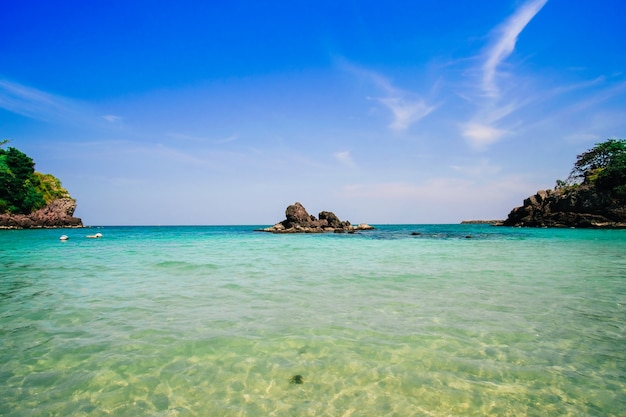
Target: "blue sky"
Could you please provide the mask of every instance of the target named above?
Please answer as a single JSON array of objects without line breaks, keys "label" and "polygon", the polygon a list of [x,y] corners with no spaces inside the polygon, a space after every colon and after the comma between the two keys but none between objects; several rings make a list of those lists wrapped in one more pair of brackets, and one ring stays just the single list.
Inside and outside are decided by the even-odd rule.
[{"label": "blue sky", "polygon": [[286,206],[299,200],[313,215],[325,209],[355,223],[456,223],[464,219],[502,219],[526,197],[567,177],[577,155],[608,138],[626,138],[626,3],[620,0],[438,1],[337,1],[215,2],[193,1],[23,1],[0,4],[0,137],[35,159],[37,170],[59,177],[78,203],[77,214],[88,225],[201,224],[272,224],[283,219]]}]

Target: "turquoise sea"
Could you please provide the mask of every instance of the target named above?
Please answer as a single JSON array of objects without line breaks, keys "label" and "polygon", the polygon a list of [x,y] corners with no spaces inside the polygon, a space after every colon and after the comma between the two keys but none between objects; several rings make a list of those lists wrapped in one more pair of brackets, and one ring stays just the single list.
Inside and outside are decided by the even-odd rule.
[{"label": "turquoise sea", "polygon": [[[0,230],[0,416],[583,416],[626,416],[626,230],[523,229],[475,225],[383,225],[372,231],[353,234],[281,235],[253,232],[258,226],[206,227],[111,227],[57,230]],[[86,235],[100,232],[101,239],[87,239]]]}]

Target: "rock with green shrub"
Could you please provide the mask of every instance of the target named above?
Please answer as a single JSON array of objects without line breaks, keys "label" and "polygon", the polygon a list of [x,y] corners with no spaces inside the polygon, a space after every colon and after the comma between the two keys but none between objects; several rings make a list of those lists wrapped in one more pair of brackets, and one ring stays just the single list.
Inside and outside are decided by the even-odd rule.
[{"label": "rock with green shrub", "polygon": [[14,147],[2,148],[8,141],[0,141],[0,227],[5,228],[63,227],[82,227],[82,220],[73,216],[77,204],[66,189],[62,187],[60,180],[49,174],[45,174],[35,171],[35,162],[27,155]]},{"label": "rock with green shrub", "polygon": [[542,190],[524,200],[523,206],[514,208],[504,222],[504,226],[553,227],[605,228],[626,228],[626,139],[609,139],[604,142],[596,144],[593,148],[579,155],[569,176],[565,181],[559,179],[554,190]]}]

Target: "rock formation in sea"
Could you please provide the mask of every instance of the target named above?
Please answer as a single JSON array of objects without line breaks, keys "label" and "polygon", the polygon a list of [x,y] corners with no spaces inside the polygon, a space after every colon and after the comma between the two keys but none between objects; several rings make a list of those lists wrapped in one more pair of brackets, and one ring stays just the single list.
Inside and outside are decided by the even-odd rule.
[{"label": "rock formation in sea", "polygon": [[308,213],[301,203],[297,202],[295,204],[288,206],[285,212],[286,219],[269,228],[261,229],[259,231],[275,233],[322,233],[329,232],[342,233],[346,232],[350,233],[360,230],[370,230],[375,228],[367,224],[352,225],[349,221],[341,221],[333,212],[325,211],[320,212],[318,218]]},{"label": "rock formation in sea", "polygon": [[76,203],[74,198],[60,198],[54,200],[44,207],[29,214],[14,214],[4,213],[0,214],[0,228],[11,229],[46,228],[76,228],[83,227],[82,220],[73,216],[76,208]]},{"label": "rock formation in sea", "polygon": [[565,189],[547,190],[542,190],[524,200],[523,205],[512,210],[502,225],[506,226],[539,227],[566,227],[589,228],[626,228],[626,201],[613,195],[609,192],[603,191],[590,184],[583,184],[577,187],[570,187]]}]

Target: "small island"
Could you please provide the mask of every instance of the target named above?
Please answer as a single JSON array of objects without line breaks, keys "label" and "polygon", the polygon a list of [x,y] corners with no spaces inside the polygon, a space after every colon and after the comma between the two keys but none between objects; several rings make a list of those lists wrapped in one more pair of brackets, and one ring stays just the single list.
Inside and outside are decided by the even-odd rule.
[{"label": "small island", "polygon": [[275,233],[327,233],[331,232],[338,233],[351,233],[362,230],[371,230],[375,228],[367,224],[351,225],[350,221],[341,221],[333,212],[325,211],[320,212],[318,218],[308,213],[301,203],[297,202],[288,206],[285,212],[287,218],[271,227],[257,230],[257,231]]},{"label": "small island", "polygon": [[18,149],[11,147],[5,150],[1,147],[9,141],[0,141],[0,225],[0,229],[58,228],[78,228],[83,227],[82,220],[73,216],[76,208],[76,201],[72,198],[67,190],[61,186],[60,180],[49,174],[44,174],[34,171],[35,164],[33,160]]}]

